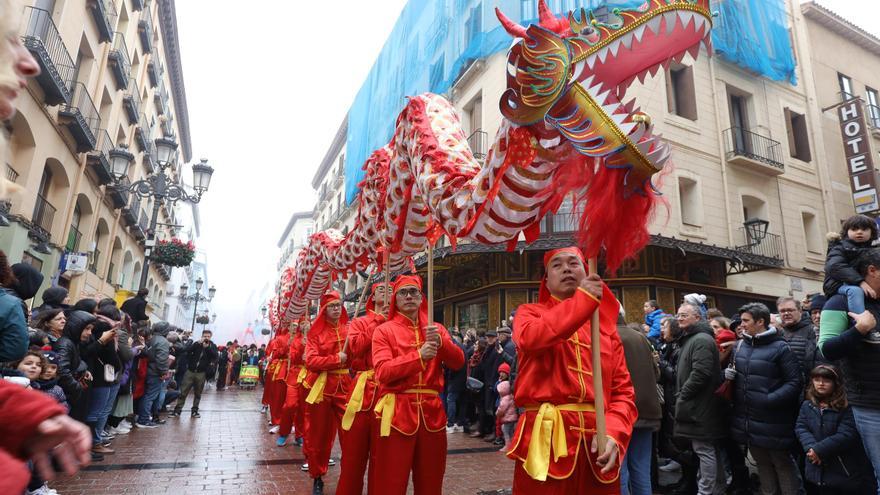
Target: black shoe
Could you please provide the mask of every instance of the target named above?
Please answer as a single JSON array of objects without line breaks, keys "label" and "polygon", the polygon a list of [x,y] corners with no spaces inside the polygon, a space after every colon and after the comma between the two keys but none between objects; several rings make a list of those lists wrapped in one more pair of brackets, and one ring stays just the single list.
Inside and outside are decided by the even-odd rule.
[{"label": "black shoe", "polygon": [[484,441],[488,443],[492,443],[495,442],[496,438],[494,435],[488,435],[483,438],[483,442]]},{"label": "black shoe", "polygon": [[164,419],[158,418],[154,420],[154,422],[161,425],[162,424],[166,424],[166,420]]},{"label": "black shoe", "polygon": [[505,442],[502,437],[501,439],[500,436],[498,439],[497,437],[493,443],[493,445],[497,446],[501,446],[505,445]]},{"label": "black shoe", "polygon": [[314,479],[313,486],[312,495],[322,495],[324,494],[323,487],[324,489],[324,484],[322,478],[319,477]]},{"label": "black shoe", "polygon": [[197,412],[195,411],[191,413],[191,418],[199,418],[200,416],[201,415]]},{"label": "black shoe", "polygon": [[105,455],[94,452],[91,452],[91,461],[94,462],[99,462],[105,460]]},{"label": "black shoe", "polygon": [[176,418],[180,417],[181,413],[176,411],[174,411],[169,414],[169,417]]}]

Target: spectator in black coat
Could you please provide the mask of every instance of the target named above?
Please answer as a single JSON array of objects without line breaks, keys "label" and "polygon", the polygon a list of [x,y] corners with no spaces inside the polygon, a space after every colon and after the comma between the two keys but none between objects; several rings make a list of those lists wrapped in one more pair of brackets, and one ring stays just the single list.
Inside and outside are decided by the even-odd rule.
[{"label": "spectator in black coat", "polygon": [[55,286],[47,289],[43,292],[42,299],[43,303],[32,310],[31,319],[37,318],[41,312],[50,309],[60,309],[65,310],[69,308],[69,294],[66,288]]},{"label": "spectator in black coat", "polygon": [[825,267],[825,279],[823,285],[823,290],[828,297],[839,294],[847,297],[849,310],[858,314],[865,310],[865,301],[866,295],[875,298],[877,293],[866,282],[856,265],[859,257],[863,252],[871,247],[873,242],[878,236],[878,228],[874,219],[865,215],[858,214],[851,217],[845,221],[839,234],[830,234]]},{"label": "spectator in black coat", "polygon": [[30,264],[24,263],[16,263],[11,266],[11,268],[16,280],[10,287],[22,301],[23,314],[26,321],[29,317],[29,311],[27,305],[27,301],[33,298],[36,294],[44,279],[43,274]]},{"label": "spectator in black coat", "polygon": [[484,385],[482,389],[480,398],[482,408],[481,431],[486,442],[493,442],[497,440],[495,433],[495,413],[498,394],[495,386],[498,380],[498,367],[502,362],[502,354],[503,350],[498,340],[497,330],[490,330],[485,333],[487,347],[483,354],[480,364]]},{"label": "spectator in black coat", "polygon": [[87,397],[85,384],[89,383],[93,378],[88,369],[87,363],[81,358],[81,350],[85,342],[90,342],[96,319],[95,315],[81,311],[73,311],[68,314],[66,323],[61,334],[50,334],[52,349],[58,354],[58,375],[59,383],[67,398],[71,408],[70,415],[76,419],[83,421],[87,413]]},{"label": "spectator in black coat", "polygon": [[194,391],[194,398],[190,416],[194,418],[201,417],[198,410],[202,392],[210,369],[215,366],[218,356],[217,346],[211,340],[212,334],[211,330],[203,330],[201,340],[189,344],[186,350],[187,358],[187,368],[180,389],[181,393],[172,416],[176,417],[180,416],[190,390]]},{"label": "spectator in black coat", "polygon": [[149,316],[146,314],[147,302],[146,298],[149,294],[149,290],[145,288],[141,288],[135,296],[123,302],[121,310],[129,315],[133,321],[137,324],[145,320],[149,320]]},{"label": "spectator in black coat", "polygon": [[817,363],[816,335],[811,318],[802,309],[801,301],[789,296],[784,296],[777,299],[777,307],[782,323],[782,337],[786,341],[800,363],[804,378],[806,378]]},{"label": "spectator in black coat", "polygon": [[83,357],[87,364],[93,378],[86,423],[93,431],[93,452],[100,454],[113,454],[114,450],[105,445],[104,430],[118,392],[119,386],[118,377],[122,370],[122,361],[119,355],[118,330],[121,325],[121,314],[117,308],[109,306],[99,307],[97,319],[94,325],[92,340],[83,348]]},{"label": "spectator in black coat", "polygon": [[[459,432],[463,432],[463,411],[458,408],[462,403],[462,397],[465,393],[467,374],[467,367],[463,366],[456,370],[444,369],[446,393],[447,433]],[[459,337],[453,336],[453,342],[465,352],[465,348]]]},{"label": "spectator in black coat", "polygon": [[768,308],[762,303],[751,303],[740,308],[741,324],[743,331],[743,343],[735,352],[735,369],[725,368],[725,377],[734,381],[732,434],[736,441],[747,446],[757,464],[763,492],[797,495],[802,493],[803,488],[799,469],[790,452],[796,444],[794,426],[803,389],[800,363],[777,329],[766,327],[771,315]]},{"label": "spectator in black coat", "polygon": [[813,369],[810,376],[810,383],[807,387],[807,399],[802,403],[796,426],[796,433],[807,459],[805,472],[808,493],[819,495],[841,493],[867,495],[876,492],[874,475],[861,441],[852,411],[848,404],[841,376],[834,366],[822,364]]}]

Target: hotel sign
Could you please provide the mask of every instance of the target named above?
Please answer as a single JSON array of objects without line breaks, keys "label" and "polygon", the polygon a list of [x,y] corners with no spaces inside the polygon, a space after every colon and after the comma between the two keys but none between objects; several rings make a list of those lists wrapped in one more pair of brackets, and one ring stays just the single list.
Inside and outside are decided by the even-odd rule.
[{"label": "hotel sign", "polygon": [[855,97],[843,103],[837,110],[840,123],[844,147],[844,152],[848,170],[854,206],[857,213],[868,214],[880,211],[880,203],[878,199],[877,180],[870,149],[869,136],[861,98]]}]

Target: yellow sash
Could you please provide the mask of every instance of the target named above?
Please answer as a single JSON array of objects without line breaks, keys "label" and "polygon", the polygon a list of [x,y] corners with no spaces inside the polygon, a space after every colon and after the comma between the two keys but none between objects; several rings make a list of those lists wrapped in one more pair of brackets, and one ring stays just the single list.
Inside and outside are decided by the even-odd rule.
[{"label": "yellow sash", "polygon": [[[390,436],[391,425],[395,410],[396,402],[396,394],[392,393],[386,393],[377,403],[374,410],[377,414],[381,414],[380,435],[384,437]],[[436,395],[440,394],[436,390],[428,389],[407,389],[402,393],[413,394],[429,394]]]},{"label": "yellow sash", "polygon": [[306,399],[307,404],[313,404],[321,402],[323,399],[323,394],[327,379],[327,375],[328,373],[340,375],[343,374],[348,374],[348,369],[335,369],[337,370],[324,371],[320,372],[314,383],[311,385],[311,389]]},{"label": "yellow sash", "polygon": [[546,481],[550,463],[551,448],[555,461],[568,455],[565,426],[561,415],[561,411],[590,412],[596,411],[594,405],[589,403],[576,403],[556,405],[549,403],[544,403],[539,406],[525,407],[526,411],[537,411],[533,425],[526,458],[523,466],[526,472],[534,479],[540,481]]},{"label": "yellow sash", "polygon": [[357,380],[350,399],[347,405],[342,421],[342,426],[343,430],[348,431],[351,427],[357,413],[362,409],[366,382],[374,377],[375,370],[368,370],[360,373]]},{"label": "yellow sash", "polygon": [[287,359],[280,359],[276,361],[273,361],[274,365],[274,371],[273,369],[272,379],[273,381],[278,380],[278,376],[281,372],[283,368],[282,363],[288,362],[287,361]]},{"label": "yellow sash", "polygon": [[302,384],[306,377],[307,377],[308,371],[305,366],[303,366],[300,371],[297,377],[296,383],[298,384]]}]

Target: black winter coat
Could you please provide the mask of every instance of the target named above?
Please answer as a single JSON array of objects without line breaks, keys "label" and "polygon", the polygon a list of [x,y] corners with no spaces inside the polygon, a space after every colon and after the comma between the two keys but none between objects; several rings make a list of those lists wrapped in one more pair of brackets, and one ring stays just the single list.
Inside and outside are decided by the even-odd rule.
[{"label": "black winter coat", "polygon": [[776,329],[772,328],[753,337],[743,333],[743,343],[736,352],[732,429],[733,438],[740,443],[775,450],[788,450],[795,446],[794,425],[798,412],[798,405],[802,396],[803,384],[800,364],[788,345]]},{"label": "black winter coat", "polygon": [[701,321],[680,338],[681,350],[676,372],[677,384],[677,398],[675,408],[674,437],[701,440],[716,440],[726,437],[723,410],[724,405],[714,392],[721,383],[721,374],[719,360],[719,354],[711,328],[706,322]]},{"label": "black winter coat", "polygon": [[143,297],[135,296],[123,302],[120,308],[121,310],[129,315],[134,322],[142,321],[150,319],[145,313],[147,306],[147,300]]},{"label": "black winter coat", "polygon": [[855,267],[855,261],[861,252],[871,247],[871,242],[856,243],[847,238],[830,242],[827,251],[823,289],[827,297],[834,296],[843,284],[857,286],[864,280]]},{"label": "black winter coat", "polygon": [[[845,380],[848,400],[851,405],[880,410],[880,360],[880,323],[878,326],[866,335],[862,335],[855,327],[851,327],[837,336],[830,338],[823,343],[822,352],[825,358],[831,361],[840,361]],[[838,295],[829,299],[825,306],[826,310],[846,311],[846,297]],[[880,322],[880,300],[865,298],[866,309]]]},{"label": "black winter coat", "polygon": [[78,381],[88,369],[86,362],[82,360],[80,352],[80,338],[85,328],[96,321],[96,316],[83,311],[74,311],[69,314],[61,337],[52,343],[52,348],[58,355],[58,382],[71,405],[78,400],[84,389]]},{"label": "black winter coat", "polygon": [[[453,370],[446,368],[444,369],[445,381],[448,392],[463,393],[466,387],[467,373],[467,366],[461,366],[458,370]],[[453,339],[453,343],[457,346],[462,349],[464,354],[466,351],[465,347],[460,343]]]},{"label": "black winter coat", "polygon": [[207,347],[202,345],[202,340],[191,342],[186,350],[187,358],[187,370],[195,372],[207,372],[214,367],[218,358],[218,353],[217,346],[211,341]]},{"label": "black winter coat", "polygon": [[817,348],[815,331],[811,320],[806,312],[804,312],[804,317],[790,328],[783,328],[782,338],[787,342],[801,365],[803,373],[804,379],[810,376],[810,373],[817,363]]},{"label": "black winter coat", "polygon": [[[99,341],[100,336],[109,329],[109,325],[99,320],[97,321],[93,330],[92,339],[82,347],[82,357],[86,362],[89,370],[93,377],[93,386],[98,387],[105,387],[113,385],[117,383],[117,379],[122,370],[122,361],[119,356],[115,339],[110,339],[107,343],[103,344]],[[106,380],[104,376],[104,369],[105,365],[112,365],[114,376],[112,380]]]},{"label": "black winter coat", "polygon": [[821,464],[817,466],[806,459],[806,480],[817,486],[839,490],[845,493],[876,493],[873,487],[874,479],[871,467],[858,432],[851,407],[839,411],[829,408],[821,409],[810,401],[804,401],[801,406],[795,429],[796,433],[805,453],[812,449],[819,457]]}]

